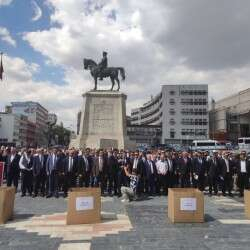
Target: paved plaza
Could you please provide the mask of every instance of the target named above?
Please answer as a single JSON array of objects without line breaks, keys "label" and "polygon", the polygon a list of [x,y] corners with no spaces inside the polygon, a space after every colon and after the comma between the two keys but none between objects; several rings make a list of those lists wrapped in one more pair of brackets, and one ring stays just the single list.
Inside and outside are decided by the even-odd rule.
[{"label": "paved plaza", "polygon": [[205,218],[206,222],[203,224],[172,224],[167,217],[167,201],[166,197],[150,197],[142,201],[137,201],[126,204],[121,203],[119,199],[115,197],[106,197],[102,198],[102,223],[91,225],[81,225],[65,226],[65,218],[67,206],[67,199],[47,199],[41,198],[33,199],[29,197],[20,198],[17,193],[15,208],[15,219],[0,227],[0,249],[11,249],[15,250],[20,249],[58,249],[63,250],[67,249],[96,250],[103,249],[112,250],[125,249],[123,250],[142,249],[155,250],[174,249],[249,249],[250,243],[250,221],[245,219],[243,199],[233,198],[221,197],[205,197]]}]

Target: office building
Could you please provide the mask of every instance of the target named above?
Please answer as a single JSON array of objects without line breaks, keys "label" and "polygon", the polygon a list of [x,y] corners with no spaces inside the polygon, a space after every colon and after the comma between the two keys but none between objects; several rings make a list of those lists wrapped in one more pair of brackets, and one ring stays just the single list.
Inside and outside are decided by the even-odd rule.
[{"label": "office building", "polygon": [[29,121],[35,124],[36,128],[35,139],[38,147],[39,146],[43,146],[47,145],[47,137],[46,135],[48,131],[48,111],[42,106],[38,103],[36,102],[28,101],[26,102],[12,102],[11,105],[11,112],[14,114],[19,115],[23,115],[27,116]]},{"label": "office building", "polygon": [[227,140],[237,142],[238,137],[250,137],[250,88],[239,92],[217,101],[213,100],[212,99],[211,108],[209,112],[210,126],[210,136],[212,139],[223,140]]},{"label": "office building", "polygon": [[154,97],[151,97],[151,100],[145,103],[142,107],[136,108],[131,111],[131,125],[138,125],[142,126],[149,125],[160,126],[162,130],[161,143],[164,144],[189,144],[194,140],[208,139],[209,126],[208,105],[208,85],[163,85],[161,92]]}]

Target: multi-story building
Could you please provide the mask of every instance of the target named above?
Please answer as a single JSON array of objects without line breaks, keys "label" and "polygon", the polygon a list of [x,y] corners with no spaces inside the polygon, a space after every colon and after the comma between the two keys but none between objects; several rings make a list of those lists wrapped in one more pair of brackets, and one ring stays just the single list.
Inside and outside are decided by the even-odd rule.
[{"label": "multi-story building", "polygon": [[241,91],[236,94],[227,97],[217,101],[213,100],[212,99],[211,108],[209,112],[210,126],[210,137],[214,139],[221,140],[228,140],[236,142],[239,137],[250,137],[250,87],[248,89]]},{"label": "multi-story building", "polygon": [[26,141],[26,146],[29,147],[35,147],[37,145],[36,140],[36,125],[32,122],[27,119],[27,126]]},{"label": "multi-story building", "polygon": [[36,125],[36,131],[35,136],[36,144],[39,145],[47,145],[47,136],[46,136],[48,129],[48,111],[42,106],[39,103],[35,102],[30,101],[26,102],[12,102],[11,105],[11,110],[13,114],[22,115],[28,116],[28,120]]},{"label": "multi-story building", "polygon": [[13,114],[2,112],[0,114],[0,145],[14,145],[21,146],[20,135],[19,130],[20,120],[19,116]]},{"label": "multi-story building", "polygon": [[1,114],[0,112],[0,145],[14,145],[20,147],[25,147],[34,146],[35,144],[35,134],[36,128],[35,124],[34,124],[28,120],[27,116],[21,115],[17,115],[15,114],[2,112]]},{"label": "multi-story building", "polygon": [[150,101],[146,103],[141,107],[132,110],[131,115],[131,125],[157,125],[162,127],[162,134],[161,143],[166,144],[189,144],[194,140],[207,139],[208,137],[209,122],[208,109],[208,85],[163,85],[160,93],[154,97],[152,97]]}]

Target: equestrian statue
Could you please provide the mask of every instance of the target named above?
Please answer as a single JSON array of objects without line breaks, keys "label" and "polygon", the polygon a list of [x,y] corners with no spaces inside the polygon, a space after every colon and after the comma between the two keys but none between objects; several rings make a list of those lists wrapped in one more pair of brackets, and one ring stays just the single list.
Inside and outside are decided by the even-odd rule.
[{"label": "equestrian statue", "polygon": [[113,91],[113,90],[115,83],[116,82],[118,86],[117,91],[121,90],[120,89],[120,85],[119,74],[120,73],[122,80],[125,80],[125,72],[124,68],[120,67],[108,67],[107,51],[106,53],[104,50],[103,55],[103,57],[100,63],[98,65],[94,60],[90,59],[84,59],[83,62],[85,71],[86,70],[90,70],[90,72],[92,76],[94,79],[95,85],[94,90],[97,90],[97,85],[98,79],[101,80],[103,80],[103,78],[110,77],[110,78],[112,85],[111,89],[109,90]]}]

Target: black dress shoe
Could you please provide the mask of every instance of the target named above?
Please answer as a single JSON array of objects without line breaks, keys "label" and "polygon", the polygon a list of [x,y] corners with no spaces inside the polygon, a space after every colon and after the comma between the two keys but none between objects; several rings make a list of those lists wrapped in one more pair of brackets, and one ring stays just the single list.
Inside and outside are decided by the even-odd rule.
[{"label": "black dress shoe", "polygon": [[23,197],[27,195],[23,193],[22,195],[21,193],[21,197]]},{"label": "black dress shoe", "polygon": [[51,198],[53,196],[51,195],[47,195],[46,198]]},{"label": "black dress shoe", "polygon": [[37,197],[37,195],[35,194],[33,194],[32,197],[33,198]]}]

